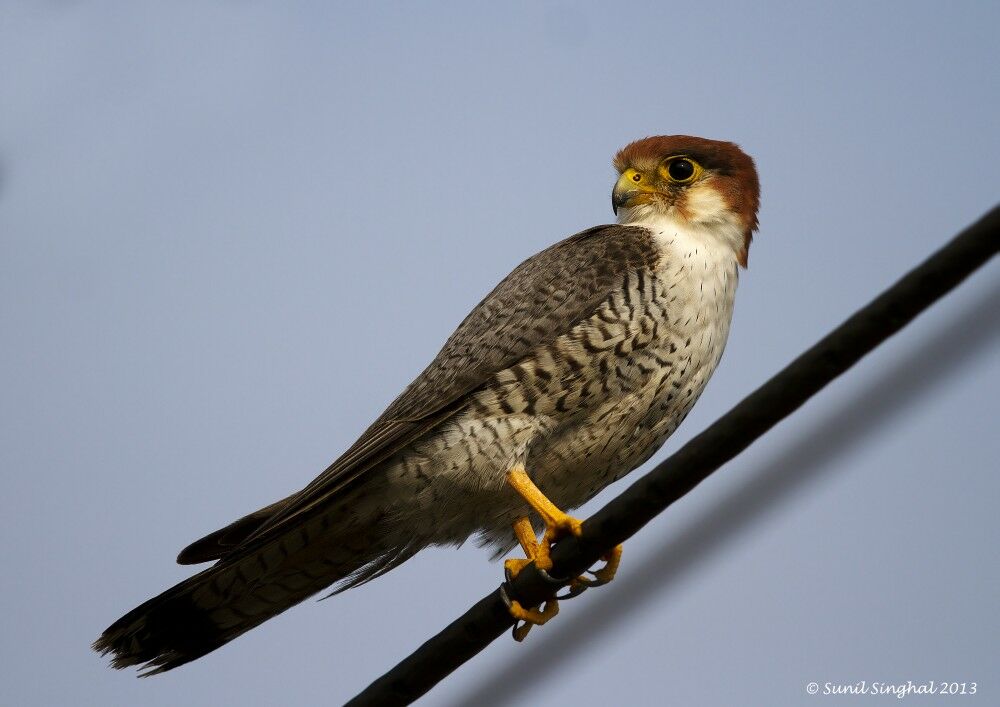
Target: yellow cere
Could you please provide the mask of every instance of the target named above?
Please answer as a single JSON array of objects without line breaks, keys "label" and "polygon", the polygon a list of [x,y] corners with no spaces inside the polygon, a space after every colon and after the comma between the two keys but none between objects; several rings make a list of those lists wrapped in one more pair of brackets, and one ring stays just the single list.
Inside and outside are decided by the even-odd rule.
[{"label": "yellow cere", "polygon": [[619,184],[624,188],[640,191],[655,191],[654,187],[649,178],[641,172],[633,168],[628,168],[620,175]]}]

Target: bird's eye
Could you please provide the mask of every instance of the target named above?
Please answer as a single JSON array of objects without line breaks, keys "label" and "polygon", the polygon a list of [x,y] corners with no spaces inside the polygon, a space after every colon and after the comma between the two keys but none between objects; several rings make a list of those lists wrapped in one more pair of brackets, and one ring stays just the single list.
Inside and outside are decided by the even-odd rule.
[{"label": "bird's eye", "polygon": [[641,181],[642,178],[640,174],[637,173],[632,176],[632,180],[637,183]]},{"label": "bird's eye", "polygon": [[697,170],[696,164],[691,160],[687,158],[678,158],[669,162],[666,169],[668,175],[671,181],[679,183],[684,183],[692,180],[696,174]]}]

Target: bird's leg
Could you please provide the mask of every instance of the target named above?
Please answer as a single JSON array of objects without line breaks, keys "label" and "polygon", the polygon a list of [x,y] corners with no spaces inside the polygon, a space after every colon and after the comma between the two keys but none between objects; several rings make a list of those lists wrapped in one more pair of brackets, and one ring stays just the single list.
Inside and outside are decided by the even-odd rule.
[{"label": "bird's leg", "polygon": [[[508,473],[507,481],[541,517],[546,526],[542,542],[537,544],[534,559],[537,568],[548,571],[552,566],[550,552],[552,543],[568,534],[579,536],[582,531],[582,522],[562,511],[551,502],[531,480],[522,467],[516,467]],[[598,586],[611,581],[617,572],[623,547],[619,545],[602,558],[606,563],[604,567],[592,573],[596,579],[592,580],[582,577],[573,581],[589,586]]]},{"label": "bird's leg", "polygon": [[512,526],[517,539],[526,556],[526,559],[507,559],[504,564],[506,573],[513,579],[524,567],[536,559],[538,544],[533,527],[526,516],[521,516],[516,519]]},{"label": "bird's leg", "polygon": [[550,552],[551,544],[560,538],[569,535],[579,536],[582,531],[582,522],[566,514],[553,504],[537,487],[531,480],[523,467],[517,466],[508,473],[507,481],[541,517],[546,527],[542,542],[537,544],[534,560],[537,568],[548,571],[552,566]]},{"label": "bird's leg", "polygon": [[[513,578],[527,565],[536,560],[539,544],[536,539],[535,533],[530,521],[525,515],[516,519],[513,525],[514,533],[526,555],[525,559],[509,559],[505,561],[505,572],[509,580]],[[526,636],[532,625],[541,625],[559,613],[558,603],[554,598],[546,601],[543,609],[525,609],[517,600],[511,600],[509,608],[511,614],[515,619],[526,622],[521,626],[515,626],[513,633],[515,640],[522,641]]]},{"label": "bird's leg", "polygon": [[[513,525],[514,532],[526,555],[526,559],[510,559],[505,562],[505,569],[509,578],[515,577],[525,566],[533,561],[540,570],[546,571],[552,568],[551,547],[554,542],[567,535],[580,536],[583,522],[568,515],[553,504],[530,479],[523,467],[517,466],[508,473],[507,481],[541,517],[546,527],[541,543],[536,541],[534,531],[527,517],[519,517]],[[525,625],[514,629],[514,638],[519,641],[524,639],[533,624],[543,624],[558,613],[558,604],[554,598],[546,602],[543,611],[525,609],[515,601],[511,602],[510,613],[517,619],[525,621]],[[572,580],[568,596],[575,596],[589,587],[605,584],[613,578],[619,566],[622,548],[620,544],[603,558],[606,562],[605,566],[593,573],[595,580],[580,576]]]}]

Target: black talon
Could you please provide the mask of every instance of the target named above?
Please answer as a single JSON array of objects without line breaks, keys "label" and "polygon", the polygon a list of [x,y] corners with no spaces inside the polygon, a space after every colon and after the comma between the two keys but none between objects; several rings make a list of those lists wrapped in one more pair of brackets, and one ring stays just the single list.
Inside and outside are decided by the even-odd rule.
[{"label": "black talon", "polygon": [[572,599],[586,591],[589,587],[589,585],[582,583],[576,583],[569,585],[568,590],[566,593],[560,595],[556,595],[556,600]]},{"label": "black talon", "polygon": [[507,581],[509,581],[509,576],[507,580],[499,586],[501,598],[508,610],[512,609],[512,602],[509,595]]},{"label": "black talon", "polygon": [[541,569],[536,567],[537,571],[546,582],[555,585],[561,586],[565,584],[569,581],[569,578],[564,578],[560,579],[552,577],[546,570]]}]

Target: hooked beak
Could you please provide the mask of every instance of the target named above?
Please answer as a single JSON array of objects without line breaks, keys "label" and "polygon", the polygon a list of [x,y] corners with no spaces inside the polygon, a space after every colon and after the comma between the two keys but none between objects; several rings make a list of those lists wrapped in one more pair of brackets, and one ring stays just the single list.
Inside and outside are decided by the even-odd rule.
[{"label": "hooked beak", "polygon": [[626,174],[622,174],[614,186],[612,193],[612,205],[615,215],[617,215],[619,208],[631,206],[636,203],[636,199],[643,192],[636,188],[634,183],[630,177]]}]

